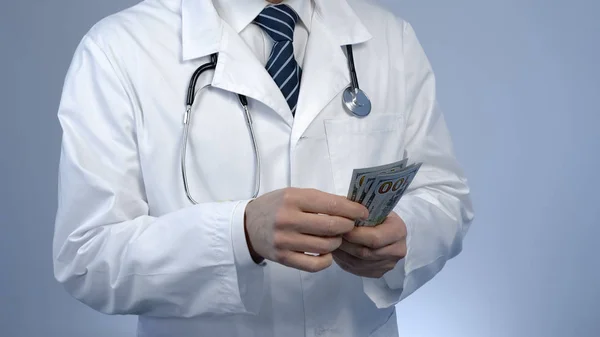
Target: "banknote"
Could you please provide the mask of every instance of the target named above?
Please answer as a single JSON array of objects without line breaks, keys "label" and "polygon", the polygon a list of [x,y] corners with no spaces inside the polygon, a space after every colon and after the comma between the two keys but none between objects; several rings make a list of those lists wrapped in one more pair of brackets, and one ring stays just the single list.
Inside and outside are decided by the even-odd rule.
[{"label": "banknote", "polygon": [[365,205],[369,210],[370,215],[368,219],[357,223],[358,226],[375,226],[381,224],[388,216],[397,204],[412,181],[420,168],[421,164],[412,164],[400,173],[387,176],[381,176],[375,183],[371,193]]},{"label": "banknote", "polygon": [[370,188],[376,176],[380,174],[393,173],[403,169],[407,162],[407,158],[390,164],[367,168],[353,170],[353,173],[351,178],[351,182],[347,198],[353,201],[362,202],[367,192]]},{"label": "banknote", "polygon": [[405,174],[402,170],[400,173],[378,175],[375,179],[369,192],[367,197],[361,202],[369,211],[369,218],[364,221],[357,221],[356,225],[359,226],[370,225],[374,225],[375,219],[380,217],[377,211],[383,203],[387,203],[391,199],[392,199],[395,193],[400,190],[405,180],[404,178]]},{"label": "banknote", "polygon": [[348,193],[348,199],[363,204],[369,211],[369,219],[362,221],[357,221],[354,225],[361,226],[375,226],[383,222],[396,205],[416,175],[421,166],[421,163],[412,164],[407,167],[408,158],[402,160],[394,163],[369,168],[355,169],[353,172]]}]

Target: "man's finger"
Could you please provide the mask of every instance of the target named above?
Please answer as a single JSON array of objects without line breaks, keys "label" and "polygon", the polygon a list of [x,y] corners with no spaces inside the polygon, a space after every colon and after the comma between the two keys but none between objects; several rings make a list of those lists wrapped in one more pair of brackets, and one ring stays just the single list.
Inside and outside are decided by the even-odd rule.
[{"label": "man's finger", "polygon": [[341,255],[344,254],[348,254],[340,250],[336,250],[332,254],[333,259],[338,266],[342,269],[348,272],[353,273],[354,268],[349,262],[346,256],[346,259],[345,257],[346,255]]},{"label": "man's finger", "polygon": [[372,261],[362,260],[355,257],[341,250],[335,250],[332,254],[337,264],[343,269],[352,273],[357,273],[362,275],[366,275],[370,273],[381,269],[385,270],[389,270],[390,265],[394,264],[393,261],[388,260]]},{"label": "man's finger", "polygon": [[379,249],[387,246],[406,237],[406,229],[402,220],[398,217],[392,217],[394,218],[389,218],[383,223],[374,227],[357,227],[350,232],[344,235],[344,239],[355,244],[366,246],[372,249]]},{"label": "man's finger", "polygon": [[405,257],[407,253],[406,241],[404,240],[399,241],[379,249],[374,250],[365,246],[359,245],[343,240],[339,248],[341,250],[361,260],[374,261],[389,260],[396,261]]},{"label": "man's finger", "polygon": [[296,224],[294,229],[300,233],[312,235],[328,237],[339,236],[348,233],[354,229],[354,221],[343,217],[323,214],[303,213],[299,212],[295,216],[294,223]]},{"label": "man's finger", "polygon": [[342,217],[353,220],[360,219],[364,219],[368,218],[368,211],[366,207],[356,202],[348,200],[347,198],[340,196],[323,192],[315,189],[305,189],[300,190],[298,200],[295,200],[296,204],[300,209],[302,211],[311,213],[332,215]]},{"label": "man's finger", "polygon": [[306,252],[320,254],[327,254],[339,248],[342,240],[341,237],[323,237],[308,235],[297,233],[289,233],[286,235],[281,235],[275,238],[275,247],[283,251]]},{"label": "man's finger", "polygon": [[282,254],[284,255],[278,257],[278,262],[289,267],[308,272],[314,273],[325,269],[329,267],[333,263],[333,259],[331,254],[324,254],[317,256],[307,255],[307,254],[288,251]]},{"label": "man's finger", "polygon": [[366,265],[366,263],[370,263],[370,261],[361,260],[343,251],[338,249],[332,253],[332,255],[338,265],[343,269],[350,272],[355,272],[364,269]]},{"label": "man's finger", "polygon": [[407,253],[407,248],[405,239],[376,250],[371,251],[373,255],[381,259],[392,260],[396,261],[405,258]]},{"label": "man's finger", "polygon": [[362,260],[371,261],[376,261],[382,259],[380,257],[376,256],[375,251],[370,248],[366,246],[361,245],[352,243],[345,240],[343,240],[341,245],[338,249],[354,257]]}]

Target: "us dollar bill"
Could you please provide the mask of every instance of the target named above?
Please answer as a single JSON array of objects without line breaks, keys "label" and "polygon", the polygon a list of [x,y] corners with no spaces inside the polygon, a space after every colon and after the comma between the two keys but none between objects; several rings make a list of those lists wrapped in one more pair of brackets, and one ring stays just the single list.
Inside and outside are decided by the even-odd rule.
[{"label": "us dollar bill", "polygon": [[413,164],[399,171],[391,174],[387,173],[381,174],[375,177],[368,194],[361,203],[369,210],[369,219],[362,221],[357,221],[354,225],[361,226],[375,226],[381,224],[391,212],[398,202],[420,169],[421,163],[417,164]]},{"label": "us dollar bill", "polygon": [[390,198],[392,198],[393,192],[398,189],[393,187],[395,185],[399,188],[402,178],[402,172],[400,173],[379,175],[375,177],[372,187],[366,198],[360,203],[367,208],[369,212],[369,216],[366,220],[360,221],[356,221],[355,225],[359,226],[374,225],[374,220],[377,215],[375,211],[378,207],[380,203],[386,202]]},{"label": "us dollar bill", "polygon": [[373,217],[369,219],[371,221],[364,224],[363,225],[375,226],[381,224],[386,219],[396,206],[415,177],[421,166],[421,163],[409,166],[405,169],[404,173],[394,184],[393,189],[395,189],[389,197],[382,200],[372,207]]},{"label": "us dollar bill", "polygon": [[354,169],[350,182],[350,186],[347,198],[360,203],[363,201],[371,187],[376,177],[381,174],[392,173],[402,170],[405,166],[407,162],[407,158],[390,164],[367,168],[358,169]]}]

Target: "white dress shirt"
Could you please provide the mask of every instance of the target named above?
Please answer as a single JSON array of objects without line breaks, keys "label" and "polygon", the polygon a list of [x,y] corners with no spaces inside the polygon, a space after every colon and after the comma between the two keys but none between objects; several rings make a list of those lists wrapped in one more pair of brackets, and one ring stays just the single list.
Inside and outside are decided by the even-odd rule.
[{"label": "white dress shirt", "polygon": [[[265,64],[272,48],[273,42],[271,38],[259,27],[251,23],[268,4],[265,0],[214,0],[213,2],[217,11],[223,20],[233,28],[248,45],[255,45],[254,39],[263,39],[262,44],[265,49],[261,52],[256,52],[255,55]],[[295,58],[298,64],[302,67],[303,63],[306,45],[314,11],[314,5],[312,0],[288,0],[283,3],[289,6],[299,15],[300,19],[295,27],[293,43]]]}]

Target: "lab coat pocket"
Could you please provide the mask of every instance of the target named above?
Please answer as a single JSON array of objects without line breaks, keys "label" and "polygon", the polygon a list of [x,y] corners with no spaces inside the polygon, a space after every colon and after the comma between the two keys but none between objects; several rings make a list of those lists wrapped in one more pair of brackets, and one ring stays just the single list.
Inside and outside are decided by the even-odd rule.
[{"label": "lab coat pocket", "polygon": [[403,120],[401,114],[382,114],[378,115],[373,114],[361,119],[353,117],[342,119],[324,120],[326,137],[336,194],[341,195],[347,195],[353,169],[388,164],[403,159],[404,155],[403,133]]}]

